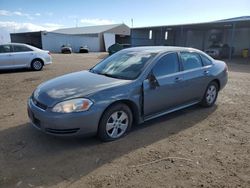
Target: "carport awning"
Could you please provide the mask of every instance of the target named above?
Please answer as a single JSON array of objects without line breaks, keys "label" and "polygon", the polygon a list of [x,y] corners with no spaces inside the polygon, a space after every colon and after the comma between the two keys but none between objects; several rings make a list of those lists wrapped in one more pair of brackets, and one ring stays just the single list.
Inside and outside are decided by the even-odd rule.
[{"label": "carport awning", "polygon": [[176,25],[171,25],[147,27],[133,28],[137,30],[141,29],[145,30],[146,29],[151,29],[160,30],[163,28],[165,28],[167,30],[176,30],[185,29],[200,30],[204,30],[213,28],[216,29],[233,28],[233,26],[234,24],[236,28],[250,28],[250,18],[246,20],[230,21],[219,21],[203,23],[188,24]]}]

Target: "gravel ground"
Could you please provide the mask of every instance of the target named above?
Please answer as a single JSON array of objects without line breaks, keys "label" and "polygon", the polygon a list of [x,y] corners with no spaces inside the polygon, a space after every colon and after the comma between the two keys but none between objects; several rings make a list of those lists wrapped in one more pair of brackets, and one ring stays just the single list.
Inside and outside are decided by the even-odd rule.
[{"label": "gravel ground", "polygon": [[213,108],[203,108],[196,106],[176,112],[134,127],[129,135],[115,142],[103,143],[95,138],[60,138],[48,136],[34,129],[29,123],[26,111],[26,103],[27,99],[38,84],[53,77],[67,73],[89,68],[107,54],[101,53],[93,53],[89,54],[73,54],[69,55],[53,54],[54,63],[40,72],[35,72],[23,70],[7,71],[0,72],[0,173],[0,187],[127,187],[250,187],[250,60],[241,61],[235,60],[229,63],[229,81],[226,87],[219,95],[217,103]]}]

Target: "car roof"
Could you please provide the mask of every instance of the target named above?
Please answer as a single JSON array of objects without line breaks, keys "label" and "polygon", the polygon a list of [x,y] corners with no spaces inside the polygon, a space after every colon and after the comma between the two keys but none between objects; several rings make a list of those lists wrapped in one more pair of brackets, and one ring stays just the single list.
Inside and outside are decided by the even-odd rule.
[{"label": "car roof", "polygon": [[4,44],[0,44],[3,45],[28,45],[24,43],[6,43]]},{"label": "car roof", "polygon": [[144,46],[142,47],[133,47],[125,49],[123,50],[130,51],[145,52],[160,53],[171,52],[186,51],[190,51],[201,52],[200,50],[192,48],[186,47],[170,46]]},{"label": "car roof", "polygon": [[36,51],[40,51],[42,50],[38,48],[28,44],[22,43],[6,43],[4,44],[0,44],[3,45],[19,45],[26,46]]}]

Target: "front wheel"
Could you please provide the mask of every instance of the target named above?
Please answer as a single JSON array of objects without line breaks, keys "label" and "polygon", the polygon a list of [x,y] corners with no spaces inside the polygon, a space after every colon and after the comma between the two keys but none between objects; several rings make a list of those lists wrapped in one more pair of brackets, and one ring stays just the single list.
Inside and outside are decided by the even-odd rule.
[{"label": "front wheel", "polygon": [[107,109],[104,113],[102,117],[99,125],[98,134],[99,138],[104,141],[112,141],[120,138],[126,134],[130,129],[132,124],[132,113],[130,109],[127,105],[120,103],[112,106]]},{"label": "front wheel", "polygon": [[201,101],[202,106],[206,107],[210,107],[213,106],[216,101],[218,94],[218,88],[219,88],[217,83],[213,81],[214,82],[209,83],[209,84],[204,95],[202,102]]},{"label": "front wheel", "polygon": [[38,71],[42,70],[43,66],[43,62],[41,60],[37,59],[36,59],[32,61],[31,66],[32,70],[37,71]]}]

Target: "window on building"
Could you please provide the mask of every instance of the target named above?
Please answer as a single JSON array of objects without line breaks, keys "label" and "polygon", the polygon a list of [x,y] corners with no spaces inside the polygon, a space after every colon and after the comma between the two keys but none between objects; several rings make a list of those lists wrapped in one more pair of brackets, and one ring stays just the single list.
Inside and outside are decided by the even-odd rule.
[{"label": "window on building", "polygon": [[166,31],[165,34],[165,40],[169,39],[168,38],[168,31]]},{"label": "window on building", "polygon": [[152,30],[150,30],[149,33],[149,38],[151,41],[152,37]]}]

